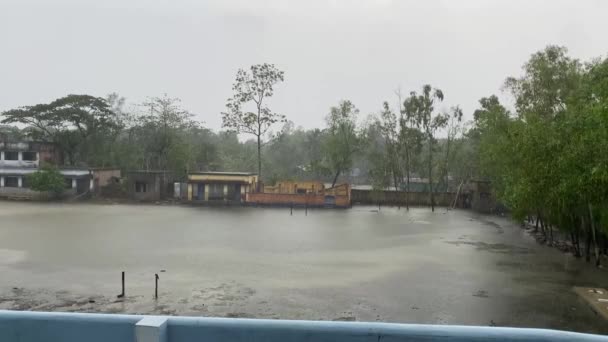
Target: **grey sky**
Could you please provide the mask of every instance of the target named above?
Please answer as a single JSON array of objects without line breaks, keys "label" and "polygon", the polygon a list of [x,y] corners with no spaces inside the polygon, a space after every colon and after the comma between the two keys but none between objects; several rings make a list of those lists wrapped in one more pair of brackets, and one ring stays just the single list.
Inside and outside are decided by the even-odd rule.
[{"label": "grey sky", "polygon": [[0,110],[50,101],[69,93],[85,93],[97,96],[118,92],[132,103],[165,93],[182,99],[183,105],[214,129],[220,128],[222,111],[237,69],[261,62],[273,63],[286,72],[286,81],[278,87],[270,106],[305,128],[322,127],[328,108],[342,99],[351,99],[365,116],[380,109],[384,99],[396,106],[395,89],[400,86],[404,94],[427,82],[442,89],[446,95],[445,107],[460,104],[469,119],[480,97],[499,92],[505,76],[519,74],[521,66],[530,54],[549,44],[566,45],[573,56],[584,59],[605,55],[608,48],[608,1],[481,1],[316,0],[288,1],[284,0],[250,1],[70,0],[0,0]]}]

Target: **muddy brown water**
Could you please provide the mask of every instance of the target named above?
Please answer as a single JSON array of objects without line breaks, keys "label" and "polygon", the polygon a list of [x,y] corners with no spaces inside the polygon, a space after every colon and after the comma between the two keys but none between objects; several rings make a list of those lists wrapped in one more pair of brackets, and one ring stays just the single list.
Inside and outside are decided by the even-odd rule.
[{"label": "muddy brown water", "polygon": [[[608,274],[557,250],[536,244],[522,229],[505,218],[482,216],[469,211],[437,209],[434,214],[427,208],[414,208],[409,211],[395,208],[357,207],[347,210],[308,210],[308,216],[298,208],[291,217],[289,209],[231,208],[143,205],[49,204],[0,202],[0,309],[126,313],[325,320],[383,321],[389,322],[540,327],[608,334],[608,323],[594,314],[572,290],[573,286],[607,286]],[[121,271],[126,271],[126,298],[119,300]],[[159,300],[154,299],[154,273],[159,275]]]}]

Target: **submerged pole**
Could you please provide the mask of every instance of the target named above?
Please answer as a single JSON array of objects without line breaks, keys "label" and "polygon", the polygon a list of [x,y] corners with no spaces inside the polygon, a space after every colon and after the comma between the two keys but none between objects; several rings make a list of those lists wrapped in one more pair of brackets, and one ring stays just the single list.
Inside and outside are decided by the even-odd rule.
[{"label": "submerged pole", "polygon": [[293,201],[290,205],[290,215],[293,215]]},{"label": "submerged pole", "polygon": [[120,294],[116,297],[120,298],[123,298],[125,295],[125,273],[126,272],[122,271],[121,276],[121,287],[122,289],[121,294]]},{"label": "submerged pole", "polygon": [[159,278],[158,274],[155,274],[155,299],[158,299],[158,282]]}]

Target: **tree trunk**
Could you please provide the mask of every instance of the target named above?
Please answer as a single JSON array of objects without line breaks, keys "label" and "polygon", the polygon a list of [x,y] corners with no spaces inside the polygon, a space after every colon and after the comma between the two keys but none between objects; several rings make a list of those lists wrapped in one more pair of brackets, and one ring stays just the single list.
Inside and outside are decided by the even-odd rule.
[{"label": "tree trunk", "polygon": [[572,244],[574,251],[574,256],[576,257],[580,257],[580,250],[578,244],[577,239],[575,236],[575,232],[571,230],[570,235]]},{"label": "tree trunk", "polygon": [[409,212],[409,202],[410,182],[410,156],[409,147],[406,147],[406,197],[406,203],[405,201],[406,208]]},{"label": "tree trunk", "polygon": [[581,225],[583,228],[584,233],[585,231],[585,260],[590,263],[590,251],[591,239],[591,235],[585,223],[585,219],[584,215],[582,216],[581,217]]},{"label": "tree trunk", "polygon": [[332,182],[332,188],[334,187],[341,172],[339,169],[336,173],[334,178]]},{"label": "tree trunk", "polygon": [[261,188],[262,170],[261,151],[261,139],[260,135],[257,135],[257,147],[258,167],[258,177],[257,188],[257,192],[261,192]]},{"label": "tree trunk", "polygon": [[590,225],[592,236],[594,247],[594,251],[596,263],[596,266],[600,266],[599,246],[597,242],[596,236],[595,225],[593,214],[593,210],[592,206],[590,202],[588,202],[588,206],[590,221]]},{"label": "tree trunk", "polygon": [[428,178],[429,183],[430,203],[432,211],[433,213],[434,211],[434,199],[433,188],[432,183],[433,185],[432,178],[432,136],[431,138],[429,134],[430,139],[429,140],[429,158],[428,169],[429,173]]},{"label": "tree trunk", "polygon": [[393,171],[393,178],[395,190],[396,191],[400,190],[398,188],[398,178],[397,171]]}]

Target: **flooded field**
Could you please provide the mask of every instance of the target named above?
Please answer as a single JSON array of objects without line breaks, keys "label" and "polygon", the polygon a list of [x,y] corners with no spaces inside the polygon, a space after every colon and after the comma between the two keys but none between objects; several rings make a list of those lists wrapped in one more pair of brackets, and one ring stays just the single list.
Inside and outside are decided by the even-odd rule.
[{"label": "flooded field", "polygon": [[[98,312],[328,320],[385,321],[389,322],[543,327],[588,332],[608,333],[608,323],[594,314],[572,291],[573,286],[607,286],[608,272],[594,268],[554,249],[538,245],[517,226],[505,219],[461,211],[436,210],[434,214],[427,208],[405,209],[358,207],[348,210],[309,210],[308,215],[298,208],[291,217],[288,209],[228,208],[138,205],[44,204],[0,202],[0,309]],[[126,298],[119,300],[121,271],[126,271]],[[154,274],[159,274],[159,299],[154,299]]]}]

